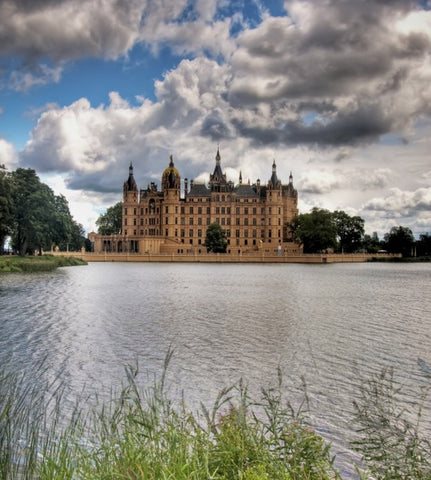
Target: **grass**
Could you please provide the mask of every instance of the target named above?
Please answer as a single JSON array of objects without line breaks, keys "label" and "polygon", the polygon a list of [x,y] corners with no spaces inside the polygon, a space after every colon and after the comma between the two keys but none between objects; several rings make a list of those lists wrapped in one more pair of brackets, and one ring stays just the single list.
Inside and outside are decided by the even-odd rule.
[{"label": "grass", "polygon": [[[138,369],[128,367],[127,381],[119,393],[90,411],[78,403],[70,420],[65,425],[61,413],[61,389],[49,396],[27,386],[22,376],[2,374],[0,380],[0,414],[0,479],[75,479],[136,480],[141,479],[210,480],[268,480],[331,479],[340,478],[333,465],[328,445],[304,423],[301,412],[296,413],[283,398],[281,384],[262,393],[262,398],[257,402],[251,399],[247,389],[241,382],[220,392],[211,409],[204,408],[194,415],[183,404],[175,407],[166,392],[164,374],[148,388],[139,387],[137,381]],[[165,372],[172,353],[166,357]],[[26,402],[31,398],[31,406]]]},{"label": "grass", "polygon": [[80,259],[71,256],[67,257],[47,255],[41,256],[27,256],[23,257],[15,256],[0,256],[0,273],[23,272],[39,272],[52,271],[59,267],[68,266],[84,265],[87,263]]},{"label": "grass", "polygon": [[[258,401],[251,398],[246,385],[242,382],[221,391],[210,410],[203,406],[198,413],[189,412],[184,403],[175,407],[167,393],[164,376],[173,352],[168,352],[161,378],[145,389],[137,385],[138,368],[126,368],[127,380],[116,396],[90,410],[79,402],[66,423],[61,411],[62,389],[49,385],[50,394],[28,385],[23,375],[0,373],[0,479],[131,480],[147,479],[198,480],[321,480],[342,478],[334,467],[329,445],[307,425],[304,406],[294,410],[286,398],[280,372],[276,386],[263,391]],[[390,370],[362,384],[360,397],[355,404],[359,438],[354,447],[361,453],[363,465],[357,469],[360,479],[431,479],[431,454],[429,441],[420,435],[421,408],[428,392],[423,391],[419,401],[415,403],[417,417],[409,415],[398,404],[398,392]]]}]

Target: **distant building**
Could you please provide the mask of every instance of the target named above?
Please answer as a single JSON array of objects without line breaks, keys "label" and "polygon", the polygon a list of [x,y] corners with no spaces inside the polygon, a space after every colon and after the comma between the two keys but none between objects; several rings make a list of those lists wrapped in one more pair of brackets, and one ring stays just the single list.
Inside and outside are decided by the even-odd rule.
[{"label": "distant building", "polygon": [[215,167],[208,184],[200,183],[184,179],[184,196],[181,195],[181,178],[171,156],[169,164],[162,175],[160,192],[153,182],[145,189],[139,191],[134,177],[132,163],[129,168],[129,175],[123,186],[122,234],[106,236],[91,234],[90,239],[94,244],[94,252],[99,253],[103,252],[152,253],[205,253],[206,249],[204,245],[207,227],[215,221],[225,230],[228,242],[227,253],[242,253],[259,250],[276,253],[300,253],[302,248],[291,240],[286,224],[298,214],[297,202],[298,194],[293,185],[292,173],[286,186],[277,177],[275,161],[272,166],[272,174],[267,184],[262,186],[259,179],[255,184],[243,183],[241,172],[238,185],[226,180],[226,175],[222,172],[220,152],[217,150]]}]

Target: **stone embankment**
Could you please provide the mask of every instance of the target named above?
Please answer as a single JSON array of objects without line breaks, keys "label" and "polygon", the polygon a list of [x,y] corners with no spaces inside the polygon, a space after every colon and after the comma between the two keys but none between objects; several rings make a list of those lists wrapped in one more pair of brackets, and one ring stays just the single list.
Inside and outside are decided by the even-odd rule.
[{"label": "stone embankment", "polygon": [[88,262],[151,262],[212,263],[303,263],[318,264],[341,263],[366,262],[374,258],[380,258],[401,257],[401,255],[375,254],[333,254],[329,253],[321,254],[307,254],[295,255],[267,253],[265,252],[229,254],[200,253],[178,254],[155,254],[147,253],[143,254],[135,253],[107,253],[69,252],[55,252],[54,255],[61,255],[74,256]]}]

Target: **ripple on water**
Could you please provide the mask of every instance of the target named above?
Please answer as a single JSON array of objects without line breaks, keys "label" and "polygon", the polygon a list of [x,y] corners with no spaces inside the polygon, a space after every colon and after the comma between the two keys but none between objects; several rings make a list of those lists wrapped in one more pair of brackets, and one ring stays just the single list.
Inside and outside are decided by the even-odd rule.
[{"label": "ripple on water", "polygon": [[[124,366],[138,361],[146,382],[159,372],[169,345],[176,351],[168,374],[173,393],[185,392],[186,401],[195,409],[201,401],[209,406],[223,387],[244,377],[252,390],[257,396],[262,388],[275,383],[277,367],[283,369],[287,393],[298,405],[302,398],[301,377],[305,377],[313,420],[319,432],[332,441],[335,452],[347,452],[347,442],[352,439],[353,400],[358,391],[360,381],[390,365],[411,398],[426,381],[416,365],[418,356],[431,365],[431,300],[429,293],[431,282],[431,265],[363,264],[355,265],[243,265],[117,264],[91,264],[87,267],[60,269],[53,274],[0,276],[0,364],[8,368],[32,371],[36,363],[44,359],[52,373],[47,377],[47,381],[58,375],[67,386],[70,402],[84,390],[106,394],[124,379]],[[430,424],[430,409],[424,412],[424,420]]]}]

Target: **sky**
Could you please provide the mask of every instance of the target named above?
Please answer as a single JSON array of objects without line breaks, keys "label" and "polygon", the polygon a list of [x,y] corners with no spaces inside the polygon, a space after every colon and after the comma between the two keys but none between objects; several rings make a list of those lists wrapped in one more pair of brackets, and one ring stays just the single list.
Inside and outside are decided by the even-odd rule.
[{"label": "sky", "polygon": [[269,181],[273,160],[282,183],[288,183],[290,171],[299,194],[299,213],[307,213],[314,207],[343,211],[364,218],[366,233],[378,232],[380,238],[394,226],[408,226],[416,236],[431,231],[431,1],[401,0],[0,0],[0,162],[9,169],[34,168],[43,182],[68,199],[71,213],[87,232],[94,230],[97,217],[122,198],[122,188],[132,161],[139,189],[154,181],[158,186],[171,154],[182,178],[207,182],[215,166],[215,155],[219,147],[222,167],[228,178],[238,184],[240,171],[244,182]]}]

